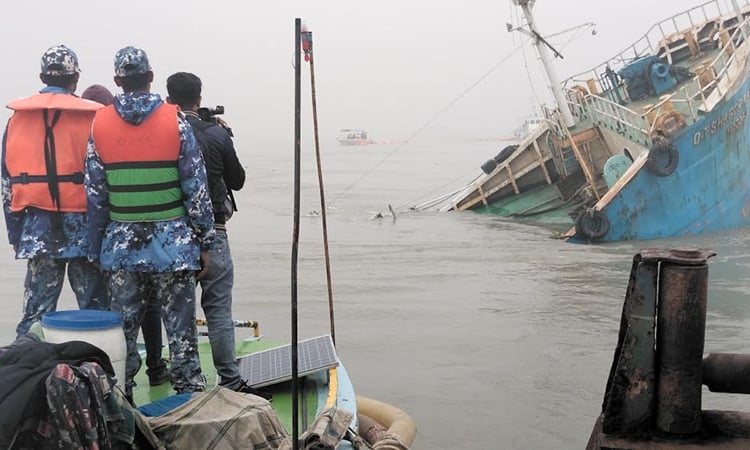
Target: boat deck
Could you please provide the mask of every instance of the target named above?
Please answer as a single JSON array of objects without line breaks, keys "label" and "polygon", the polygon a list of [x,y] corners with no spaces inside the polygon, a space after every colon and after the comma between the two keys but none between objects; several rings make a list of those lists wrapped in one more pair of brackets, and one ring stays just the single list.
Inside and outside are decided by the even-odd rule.
[{"label": "boat deck", "polygon": [[[673,110],[679,112],[687,126],[697,121],[715,106],[735,80],[737,72],[729,67],[737,60],[735,52],[745,38],[739,28],[736,12],[717,1],[712,1],[688,10],[654,25],[643,37],[619,54],[590,70],[571,77],[563,83],[574,116],[577,122],[575,129],[596,125],[616,133],[634,143],[646,148],[650,147],[652,137],[661,124],[658,119]],[[651,66],[643,65],[645,79],[638,74],[639,62],[646,62],[647,58],[656,59],[670,68],[669,73],[674,77],[679,70],[689,71],[690,77],[683,73],[674,86],[663,85],[646,89],[635,88],[636,98],[632,98],[625,77],[638,76],[632,80],[638,85],[652,82]],[[750,3],[741,7],[745,18],[750,17]],[[714,10],[716,15],[710,17],[709,10]]]},{"label": "boat deck", "polygon": [[556,231],[566,231],[574,223],[564,207],[565,203],[561,198],[555,186],[545,184],[527,191],[522,195],[517,195],[509,197],[477,210],[480,213],[496,215],[512,218],[523,223],[525,219],[533,223],[547,226]]},{"label": "boat deck", "polygon": [[[657,95],[651,95],[645,98],[633,100],[629,99],[620,104],[637,114],[642,115],[653,111],[654,116],[658,115],[664,108],[661,103],[668,99],[669,105],[665,108],[672,108],[680,113],[685,117],[687,126],[692,123],[704,112],[697,108],[691,109],[692,105],[684,99],[695,96],[699,93],[699,86],[687,80]],[[601,126],[622,135],[630,140],[643,145],[649,143],[636,133],[628,134],[618,118],[600,114],[588,114],[584,110],[580,122],[572,129],[581,130],[596,125]],[[679,62],[675,66],[689,71],[694,74],[702,73],[720,53],[720,49],[716,48],[703,51],[698,55]],[[617,98],[627,98],[625,86],[621,84],[616,88],[617,94],[612,90],[604,91],[601,96],[615,102]]]},{"label": "boat deck", "polygon": [[[321,371],[300,379],[299,423],[302,430],[306,429],[315,419],[319,404],[324,404],[328,392],[321,393],[318,387],[328,384],[328,371]],[[145,372],[145,363],[135,378],[136,386],[133,393],[135,403],[139,406],[176,394],[169,383],[153,387],[149,386],[148,378]],[[292,411],[291,382],[285,382],[262,388],[273,394],[272,405],[283,425],[290,433],[292,429]],[[199,343],[199,351],[203,373],[207,380],[207,386],[215,386],[217,381],[216,374],[211,355],[210,346],[207,341]],[[238,342],[237,355],[245,355],[279,346],[278,342],[258,340]],[[340,366],[338,370],[344,369]]]}]

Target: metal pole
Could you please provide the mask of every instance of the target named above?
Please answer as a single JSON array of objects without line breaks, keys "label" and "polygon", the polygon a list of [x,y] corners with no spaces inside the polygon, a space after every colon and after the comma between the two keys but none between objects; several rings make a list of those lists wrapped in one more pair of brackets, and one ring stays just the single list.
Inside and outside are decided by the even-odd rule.
[{"label": "metal pole", "polygon": [[295,72],[294,139],[294,186],[293,229],[291,264],[291,321],[292,325],[291,332],[292,337],[291,348],[292,388],[292,441],[293,450],[298,450],[299,446],[298,411],[298,356],[297,279],[297,269],[300,214],[300,146],[301,124],[300,118],[301,112],[301,60],[300,56],[301,50],[301,18],[295,18],[295,55],[294,64]]},{"label": "metal pole", "polygon": [[742,27],[742,25],[744,21],[744,16],[740,7],[737,1],[738,0],[731,0],[732,5],[735,13],[737,15],[738,23],[738,28],[739,26],[741,30],[740,32],[743,37],[747,36],[746,35],[744,27]]},{"label": "metal pole", "polygon": [[312,108],[314,131],[314,138],[320,198],[323,239],[325,261],[327,285],[329,309],[329,320],[332,340],[335,346],[335,325],[330,262],[327,226],[327,214],[320,152],[316,96],[314,62],[314,57],[312,32],[304,31],[302,39],[307,43],[307,47],[305,51],[306,56],[309,60],[311,79]]},{"label": "metal pole", "polygon": [[741,8],[738,3],[737,0],[731,0],[731,3],[735,13],[736,14],[739,21],[738,23],[741,24],[744,20],[744,16],[743,16]]},{"label": "metal pole", "polygon": [[575,124],[575,120],[570,109],[561,86],[561,84],[554,67],[548,47],[540,39],[541,35],[536,28],[536,24],[531,10],[531,6],[529,0],[516,0],[516,2],[522,9],[527,21],[529,27],[534,37],[533,41],[543,65],[547,75],[553,95],[557,103],[566,127],[573,127]]}]

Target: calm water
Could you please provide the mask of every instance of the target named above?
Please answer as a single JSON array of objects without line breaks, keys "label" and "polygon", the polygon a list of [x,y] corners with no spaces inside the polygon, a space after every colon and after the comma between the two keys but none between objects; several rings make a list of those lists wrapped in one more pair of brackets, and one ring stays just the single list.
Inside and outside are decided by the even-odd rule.
[{"label": "calm water", "polygon": [[[498,151],[499,144],[410,144],[401,148],[381,145],[349,149],[326,143],[323,159],[327,196],[333,203],[328,216],[338,349],[359,393],[397,405],[411,414],[419,425],[414,449],[583,449],[599,409],[617,335],[621,309],[633,254],[642,247],[691,245],[711,248],[719,254],[710,263],[709,312],[705,351],[748,352],[750,310],[748,282],[750,230],[689,239],[596,246],[577,246],[553,240],[549,231],[472,213],[402,213],[403,207],[436,195],[477,173],[480,164]],[[241,156],[249,171],[249,187],[239,195],[239,211],[230,223],[230,236],[236,268],[235,317],[260,321],[263,334],[271,340],[289,340],[292,171],[291,146],[262,150],[246,150]],[[329,332],[320,217],[302,217],[299,277],[300,337],[310,337]],[[6,312],[0,317],[2,342],[11,341],[20,312],[25,264],[6,251],[0,259],[0,286],[6,293]],[[312,150],[306,147],[303,162],[303,215],[320,209]],[[750,402],[741,396],[705,394],[705,407],[750,410]],[[397,218],[370,219],[374,212],[387,212],[388,203],[397,209]],[[70,292],[65,290],[62,307],[73,307]]]}]

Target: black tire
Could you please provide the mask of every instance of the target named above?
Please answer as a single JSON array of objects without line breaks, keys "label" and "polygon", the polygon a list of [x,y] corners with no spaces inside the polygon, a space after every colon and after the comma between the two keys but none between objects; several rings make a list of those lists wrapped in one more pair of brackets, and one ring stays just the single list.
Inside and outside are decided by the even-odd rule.
[{"label": "black tire", "polygon": [[481,165],[481,169],[484,173],[488,175],[492,173],[497,166],[497,164],[494,159],[490,159],[485,162],[485,163]]},{"label": "black tire", "polygon": [[670,175],[676,170],[679,163],[679,152],[673,144],[664,138],[657,139],[649,152],[646,166],[650,172],[659,177],[665,177]]},{"label": "black tire", "polygon": [[590,210],[588,211],[582,211],[576,220],[575,227],[576,234],[590,240],[598,240],[605,236],[610,231],[610,220],[600,211]]},{"label": "black tire", "polygon": [[493,158],[496,163],[499,164],[501,163],[513,154],[514,152],[518,147],[518,145],[509,145],[511,146],[507,146],[502,150]]}]

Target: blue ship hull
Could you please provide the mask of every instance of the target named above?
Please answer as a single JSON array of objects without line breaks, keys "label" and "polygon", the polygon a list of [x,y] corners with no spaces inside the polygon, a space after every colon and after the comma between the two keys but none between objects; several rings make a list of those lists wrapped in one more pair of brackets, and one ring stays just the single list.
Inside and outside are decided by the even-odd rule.
[{"label": "blue ship hull", "polygon": [[[750,123],[747,119],[750,96],[750,80],[746,63],[739,87],[732,95],[726,96],[705,116],[683,130],[673,141],[679,152],[679,163],[674,173],[665,177],[656,176],[644,167],[601,211],[610,221],[610,231],[598,241],[640,240],[690,235],[750,225]],[[571,240],[581,242],[577,237]]]}]

